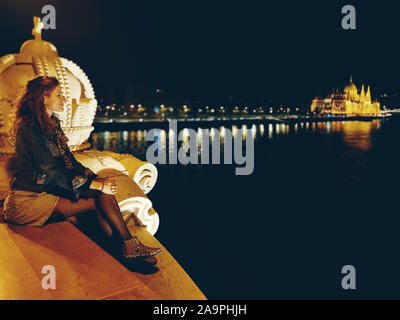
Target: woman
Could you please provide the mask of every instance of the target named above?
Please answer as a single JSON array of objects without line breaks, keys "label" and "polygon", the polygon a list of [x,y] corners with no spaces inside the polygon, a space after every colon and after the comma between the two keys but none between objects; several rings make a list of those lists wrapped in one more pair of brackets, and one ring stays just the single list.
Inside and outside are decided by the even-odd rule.
[{"label": "woman", "polygon": [[120,243],[122,258],[126,261],[145,261],[152,264],[158,262],[154,256],[161,252],[161,248],[151,248],[143,245],[136,236],[132,236],[125,223],[114,195],[117,191],[117,186],[114,180],[100,178],[89,169],[85,167],[77,161],[71,152],[67,144],[68,139],[64,134],[61,128],[59,119],[53,112],[63,112],[65,99],[62,95],[58,80],[53,77],[40,76],[28,82],[27,87],[18,104],[15,123],[11,135],[15,140],[16,156],[8,162],[8,171],[11,177],[10,190],[4,202],[4,220],[10,223],[27,226],[42,226],[46,224],[60,221],[90,212],[94,212],[100,228],[106,237],[116,239]]}]

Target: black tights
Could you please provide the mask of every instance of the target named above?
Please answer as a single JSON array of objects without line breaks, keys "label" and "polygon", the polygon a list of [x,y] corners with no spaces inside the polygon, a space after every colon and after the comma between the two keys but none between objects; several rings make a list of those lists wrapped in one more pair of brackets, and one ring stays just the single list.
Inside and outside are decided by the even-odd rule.
[{"label": "black tights", "polygon": [[94,215],[105,236],[110,239],[116,237],[122,241],[131,239],[132,236],[127,227],[114,195],[109,195],[97,190],[91,189],[82,193],[76,203],[66,198],[60,197],[56,206],[46,223],[46,224],[56,222],[62,221],[66,219],[71,220],[75,219],[67,219],[73,217],[91,214]]}]

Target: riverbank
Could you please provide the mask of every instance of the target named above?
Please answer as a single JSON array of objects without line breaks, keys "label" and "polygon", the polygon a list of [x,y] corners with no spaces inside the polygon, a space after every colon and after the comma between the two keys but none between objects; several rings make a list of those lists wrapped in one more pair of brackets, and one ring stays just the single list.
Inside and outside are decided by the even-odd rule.
[{"label": "riverbank", "polygon": [[[243,125],[271,123],[292,124],[306,122],[321,122],[344,121],[371,121],[375,119],[383,119],[393,116],[388,114],[384,116],[379,116],[363,117],[359,116],[353,117],[321,117],[299,116],[270,116],[248,117],[241,117],[237,118],[227,117],[218,117],[203,119],[199,118],[177,119],[169,119],[172,120],[176,120],[179,126],[185,125],[210,126],[224,125],[228,124],[232,125],[236,124]],[[152,128],[156,127],[161,129],[168,128],[169,124],[169,120],[151,119],[135,119],[113,118],[109,119],[103,118],[95,118],[94,123],[96,131],[109,130],[127,130],[135,128]]]}]

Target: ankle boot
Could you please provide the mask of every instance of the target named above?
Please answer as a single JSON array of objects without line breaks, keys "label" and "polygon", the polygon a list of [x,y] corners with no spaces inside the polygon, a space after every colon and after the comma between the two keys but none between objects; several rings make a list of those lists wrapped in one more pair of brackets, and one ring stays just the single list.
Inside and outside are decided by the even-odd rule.
[{"label": "ankle boot", "polygon": [[138,236],[133,236],[132,239],[124,241],[123,243],[122,250],[123,257],[126,259],[139,258],[151,257],[156,255],[162,252],[162,248],[153,248],[143,245],[137,237]]}]

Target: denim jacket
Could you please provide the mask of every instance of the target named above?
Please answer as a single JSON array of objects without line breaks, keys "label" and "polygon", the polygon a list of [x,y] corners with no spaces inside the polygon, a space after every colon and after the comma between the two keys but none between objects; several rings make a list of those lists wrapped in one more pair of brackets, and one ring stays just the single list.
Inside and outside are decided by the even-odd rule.
[{"label": "denim jacket", "polygon": [[[16,139],[15,144],[16,154],[13,160],[15,168],[13,174],[13,178],[10,183],[10,189],[17,190],[24,190],[36,192],[44,192],[68,198],[75,202],[79,199],[79,195],[84,191],[89,189],[92,181],[98,176],[78,162],[69,150],[66,151],[70,157],[74,167],[73,170],[66,168],[63,157],[59,153],[56,142],[55,137],[44,135],[41,130],[38,123],[30,119],[24,119],[18,127],[16,134]],[[88,171],[88,176],[84,173]]]}]

